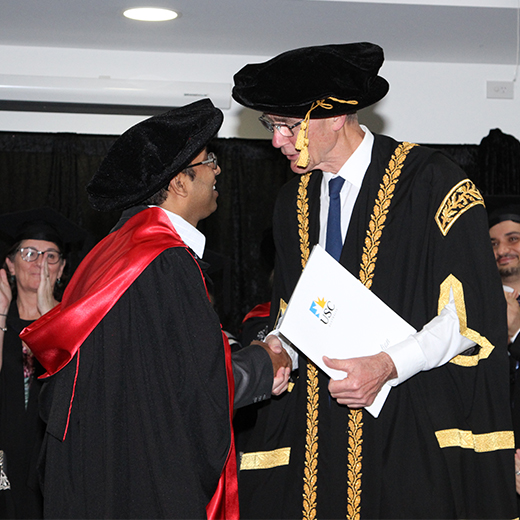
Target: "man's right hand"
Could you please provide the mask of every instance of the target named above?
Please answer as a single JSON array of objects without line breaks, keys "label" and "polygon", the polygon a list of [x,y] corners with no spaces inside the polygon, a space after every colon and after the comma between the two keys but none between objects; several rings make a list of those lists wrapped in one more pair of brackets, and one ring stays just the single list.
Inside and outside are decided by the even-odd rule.
[{"label": "man's right hand", "polygon": [[262,346],[270,356],[273,366],[273,380],[272,395],[279,395],[287,389],[292,367],[292,363],[291,359],[283,347],[279,339],[273,336],[269,336],[266,340],[266,343],[259,341],[253,341],[252,344],[256,344]]},{"label": "man's right hand", "polygon": [[339,404],[343,404],[355,409],[371,405],[384,384],[397,376],[396,368],[390,356],[385,351],[374,355],[350,359],[330,359],[324,356],[323,360],[328,367],[345,372],[345,378],[341,380],[329,380],[329,391],[332,397],[336,399]]}]

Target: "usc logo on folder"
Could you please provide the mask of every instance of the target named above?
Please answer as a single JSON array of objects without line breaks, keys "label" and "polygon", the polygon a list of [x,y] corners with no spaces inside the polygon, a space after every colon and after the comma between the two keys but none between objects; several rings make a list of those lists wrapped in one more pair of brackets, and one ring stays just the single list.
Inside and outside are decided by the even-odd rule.
[{"label": "usc logo on folder", "polygon": [[336,309],[335,304],[331,301],[323,298],[319,298],[316,300],[312,301],[311,305],[309,309],[324,325],[329,325],[332,321],[334,317]]}]

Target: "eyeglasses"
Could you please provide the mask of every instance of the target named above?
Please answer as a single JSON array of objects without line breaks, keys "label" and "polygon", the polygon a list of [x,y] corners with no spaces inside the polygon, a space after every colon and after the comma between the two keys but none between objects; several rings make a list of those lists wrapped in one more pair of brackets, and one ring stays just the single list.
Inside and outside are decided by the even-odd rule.
[{"label": "eyeglasses", "polygon": [[212,169],[217,169],[218,165],[216,153],[210,152],[208,155],[208,159],[198,163],[188,165],[187,168],[192,168],[196,166],[208,164],[211,164]]},{"label": "eyeglasses", "polygon": [[280,123],[275,123],[268,118],[264,115],[259,117],[259,120],[266,129],[273,133],[275,129],[284,137],[290,137],[294,136],[293,129],[298,126],[303,122],[303,118],[302,120],[291,125],[284,123],[278,122]]},{"label": "eyeglasses", "polygon": [[26,247],[18,249],[23,260],[27,262],[35,262],[40,256],[45,254],[47,259],[48,264],[56,264],[61,259],[62,255],[61,253],[53,249],[51,249],[44,251],[39,251],[31,247]]}]

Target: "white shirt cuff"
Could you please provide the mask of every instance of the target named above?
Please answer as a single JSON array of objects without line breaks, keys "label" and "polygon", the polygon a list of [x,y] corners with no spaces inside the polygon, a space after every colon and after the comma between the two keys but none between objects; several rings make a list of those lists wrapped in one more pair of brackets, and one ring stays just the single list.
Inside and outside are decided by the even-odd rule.
[{"label": "white shirt cuff", "polygon": [[292,363],[292,370],[296,370],[299,366],[298,359],[298,353],[289,341],[281,334],[280,334],[278,330],[272,330],[266,338],[270,336],[273,336],[279,339],[283,347],[286,351],[291,359]]},{"label": "white shirt cuff", "polygon": [[462,352],[476,344],[460,334],[458,318],[454,302],[450,300],[441,313],[424,326],[422,330],[410,336],[405,340],[386,349],[393,361],[398,374],[397,378],[388,382],[392,386],[396,386],[421,371],[438,367],[443,365]]},{"label": "white shirt cuff", "polygon": [[425,356],[416,338],[412,335],[403,341],[387,348],[385,351],[391,358],[397,370],[398,377],[387,382],[391,386],[395,386],[408,379],[417,373],[423,370],[427,363]]}]

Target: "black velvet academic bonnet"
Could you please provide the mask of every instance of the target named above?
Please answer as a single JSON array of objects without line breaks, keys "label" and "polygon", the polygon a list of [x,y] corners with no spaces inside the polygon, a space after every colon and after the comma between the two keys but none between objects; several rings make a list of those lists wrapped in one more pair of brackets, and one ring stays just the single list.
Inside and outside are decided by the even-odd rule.
[{"label": "black velvet academic bonnet", "polygon": [[174,109],[139,123],[123,133],[113,145],[87,187],[89,201],[94,208],[102,211],[121,210],[135,205],[145,200],[165,186],[177,174],[186,168],[216,134],[222,124],[224,114],[208,99],[204,99],[188,105]]},{"label": "black velvet academic bonnet", "polygon": [[61,252],[65,252],[66,246],[73,244],[81,244],[84,240],[86,236],[86,232],[80,227],[60,213],[49,207],[43,207],[16,212],[0,215],[0,233],[11,246],[27,239],[40,240],[44,240],[55,243],[59,247]]},{"label": "black velvet academic bonnet", "polygon": [[312,118],[320,118],[355,112],[375,103],[384,97],[389,89],[388,82],[377,74],[384,61],[383,50],[377,45],[366,42],[361,43],[335,44],[302,48],[286,52],[275,57],[264,63],[248,64],[235,74],[232,95],[237,102],[249,108],[266,113],[288,117],[304,118],[316,101],[323,100],[332,107],[316,106],[309,115]]},{"label": "black velvet academic bonnet", "polygon": [[491,212],[488,219],[490,228],[501,222],[509,220],[520,224],[520,205],[516,204],[512,204],[498,208]]}]

